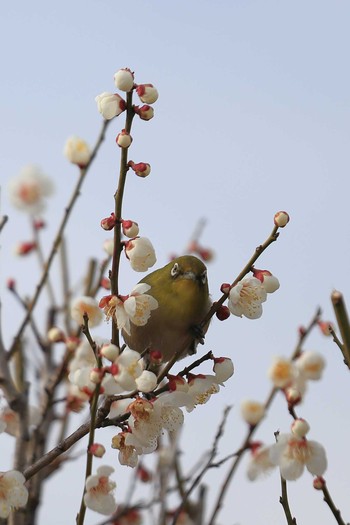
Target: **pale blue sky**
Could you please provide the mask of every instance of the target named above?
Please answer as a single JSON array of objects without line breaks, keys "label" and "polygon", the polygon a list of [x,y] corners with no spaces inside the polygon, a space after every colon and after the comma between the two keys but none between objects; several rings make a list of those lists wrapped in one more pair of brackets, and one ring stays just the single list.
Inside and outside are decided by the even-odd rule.
[{"label": "pale blue sky", "polygon": [[[49,230],[43,235],[48,239],[56,229],[77,174],[61,154],[66,137],[76,133],[93,144],[101,122],[94,100],[97,93],[114,90],[113,73],[121,67],[131,67],[138,83],[152,82],[160,92],[152,122],[134,122],[131,159],[151,163],[152,175],[144,181],[131,177],[126,191],[125,216],[141,223],[141,233],[151,238],[162,266],[170,252],[180,253],[200,216],[208,220],[202,243],[212,246],[218,256],[208,270],[213,298],[218,298],[220,283],[234,279],[255,248],[270,232],[274,213],[283,208],[291,214],[291,222],[257,266],[272,270],[280,279],[281,289],[265,303],[263,319],[255,322],[233,318],[221,324],[214,321],[205,346],[218,355],[230,355],[236,366],[236,375],[211,404],[187,416],[185,435],[189,464],[198,450],[192,432],[200,428],[209,447],[224,405],[232,402],[235,406],[222,454],[236,450],[245,431],[237,413],[241,398],[263,399],[269,387],[265,374],[273,355],[292,353],[298,325],[307,323],[319,304],[329,319],[333,316],[328,297],[333,288],[341,289],[350,302],[350,289],[347,264],[350,256],[349,211],[349,150],[350,120],[349,30],[350,6],[349,1],[257,1],[249,0],[135,1],[131,2],[79,0],[55,3],[14,1],[3,7],[0,24],[1,73],[0,100],[2,117],[0,179],[3,184],[29,162],[36,162],[55,180],[56,194],[48,212]],[[333,343],[314,334],[307,348],[323,351],[328,363],[324,381],[313,385],[299,413],[311,422],[311,437],[325,444],[329,453],[328,484],[346,520],[348,455],[348,403],[342,393],[348,389],[348,377]],[[74,282],[80,279],[89,256],[103,257],[100,247],[106,237],[98,222],[112,211],[119,154],[113,141],[123,124],[117,121],[111,124],[104,146],[91,171],[72,217],[68,241]],[[285,521],[278,501],[279,485],[277,473],[258,484],[247,484],[242,466],[219,522],[226,525],[279,525]],[[23,292],[31,295],[36,283],[27,277],[36,273],[36,260],[16,261],[11,254],[13,243],[30,235],[25,217],[11,210],[4,187],[0,206],[11,218],[2,235],[1,284],[14,273]],[[78,505],[72,494],[80,494],[81,486],[72,464],[46,489],[50,508],[42,511],[42,522],[58,525],[73,522]],[[311,485],[311,477],[306,474],[290,487],[291,507],[299,523],[332,523],[329,512]],[[288,431],[289,419],[281,399],[256,437],[272,442],[274,430]],[[23,313],[18,313],[12,298],[5,295],[3,303],[4,332],[8,342]],[[125,293],[140,278],[123,265]],[[117,500],[123,489],[125,469],[117,472]],[[100,517],[88,514],[86,525],[97,524]],[[211,487],[221,486],[217,471],[212,476]],[[74,476],[74,487],[67,488],[66,476]],[[81,232],[82,221],[90,239]]]}]

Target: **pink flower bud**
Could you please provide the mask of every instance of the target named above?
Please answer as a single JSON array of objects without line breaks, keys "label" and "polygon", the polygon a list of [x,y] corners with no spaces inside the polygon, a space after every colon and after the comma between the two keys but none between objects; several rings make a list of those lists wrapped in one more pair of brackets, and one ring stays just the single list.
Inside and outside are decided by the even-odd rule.
[{"label": "pink flower bud", "polygon": [[150,164],[142,162],[138,163],[134,163],[133,161],[129,161],[128,165],[136,174],[137,175],[144,178],[148,176],[150,174],[151,170]]},{"label": "pink flower bud", "polygon": [[106,451],[105,447],[101,444],[97,443],[93,443],[89,448],[89,453],[91,454],[95,457],[102,458]]},{"label": "pink flower bud", "polygon": [[46,226],[45,221],[41,219],[37,219],[33,221],[33,225],[35,230],[39,230],[45,228]]},{"label": "pink flower bud", "polygon": [[216,312],[216,317],[221,321],[223,321],[230,317],[231,314],[229,309],[227,306],[223,305],[222,304]]},{"label": "pink flower bud", "polygon": [[272,293],[276,291],[280,286],[278,279],[274,276],[273,276],[271,272],[267,270],[261,270],[253,268],[252,271],[255,278],[259,279],[265,289],[267,293]]},{"label": "pink flower bud", "polygon": [[153,118],[154,114],[154,109],[150,106],[146,104],[140,107],[138,106],[134,106],[134,110],[136,114],[140,117],[140,119],[147,121]]},{"label": "pink flower bud", "polygon": [[101,279],[100,286],[103,288],[107,290],[110,290],[111,288],[111,284],[110,279],[104,277]]},{"label": "pink flower bud", "polygon": [[124,129],[117,135],[116,139],[116,143],[117,143],[119,147],[124,148],[128,148],[131,144],[133,140],[129,132],[128,132]]},{"label": "pink flower bud", "polygon": [[108,217],[102,219],[100,224],[103,229],[107,231],[109,231],[113,229],[117,221],[114,213],[110,213],[112,214]]},{"label": "pink flower bud", "polygon": [[158,98],[158,92],[156,88],[151,84],[140,84],[136,89],[136,91],[140,99],[143,103],[149,104],[153,104]]},{"label": "pink flower bud", "polygon": [[231,285],[228,283],[223,283],[220,288],[220,291],[224,294],[228,295],[231,289]]},{"label": "pink flower bud", "polygon": [[317,476],[313,481],[313,487],[317,490],[323,490],[324,486],[325,488],[326,483],[325,479],[321,476]]},{"label": "pink flower bud", "polygon": [[11,278],[10,278],[8,279],[7,280],[7,286],[8,290],[14,291],[16,287],[16,283],[15,279]]},{"label": "pink flower bud", "polygon": [[131,220],[122,220],[122,227],[123,233],[126,237],[131,238],[135,237],[138,235],[139,231],[138,223],[135,222]]},{"label": "pink flower bud", "polygon": [[332,323],[328,321],[320,321],[319,320],[318,325],[323,335],[328,336],[332,335],[330,329],[333,329],[334,332],[334,327]]},{"label": "pink flower bud", "polygon": [[140,481],[146,483],[152,480],[152,476],[151,472],[144,467],[140,464],[138,467],[137,472],[137,476]]},{"label": "pink flower bud", "polygon": [[128,68],[123,68],[119,70],[114,74],[114,82],[116,87],[122,91],[127,92],[132,90],[134,83],[134,73]]},{"label": "pink flower bud", "polygon": [[274,222],[276,226],[282,228],[286,226],[290,219],[290,218],[287,212],[283,211],[280,211],[276,213],[274,217]]},{"label": "pink flower bud", "polygon": [[161,364],[163,359],[163,355],[160,351],[156,350],[153,350],[149,352],[149,359],[151,364]]},{"label": "pink flower bud", "polygon": [[36,249],[36,247],[37,247],[35,242],[21,242],[23,243],[19,243],[15,248],[15,254],[21,256],[27,255]]}]

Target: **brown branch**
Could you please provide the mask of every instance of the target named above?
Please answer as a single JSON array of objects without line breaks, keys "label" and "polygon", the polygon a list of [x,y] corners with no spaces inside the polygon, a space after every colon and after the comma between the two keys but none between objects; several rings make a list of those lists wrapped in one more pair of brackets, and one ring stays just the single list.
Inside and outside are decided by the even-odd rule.
[{"label": "brown branch", "polygon": [[87,173],[104,139],[106,130],[109,122],[105,120],[103,122],[101,131],[88,163],[85,168],[80,168],[80,176],[71,196],[70,200],[66,208],[55,238],[49,255],[44,267],[44,270],[33,297],[28,307],[28,310],[20,326],[10,349],[7,354],[9,359],[13,354],[17,348],[17,344],[21,337],[30,319],[31,314],[37,304],[39,297],[48,277],[52,262],[62,241],[63,233],[73,208],[80,194],[81,188]]},{"label": "brown branch", "polygon": [[297,525],[296,519],[292,516],[289,505],[287,490],[287,484],[285,480],[284,480],[281,475],[281,495],[280,500],[279,500],[283,508],[286,518],[288,525]]},{"label": "brown branch", "polygon": [[324,496],[324,500],[330,509],[338,524],[339,525],[349,525],[344,522],[341,516],[341,513],[339,509],[337,509],[331,497],[325,482],[322,491]]},{"label": "brown branch", "polygon": [[[228,489],[234,475],[241,461],[245,451],[249,449],[250,442],[253,435],[259,426],[259,424],[249,427],[247,434],[242,445],[234,457],[230,468],[221,488],[218,498],[210,519],[208,525],[214,525],[215,523],[216,517],[221,508]],[[299,333],[299,338],[292,354],[291,359],[293,360],[300,354],[302,345],[305,339],[310,333],[313,328],[317,325],[322,311],[318,308],[314,316],[307,327]],[[279,389],[273,387],[270,392],[265,402],[264,407],[266,413]]]}]

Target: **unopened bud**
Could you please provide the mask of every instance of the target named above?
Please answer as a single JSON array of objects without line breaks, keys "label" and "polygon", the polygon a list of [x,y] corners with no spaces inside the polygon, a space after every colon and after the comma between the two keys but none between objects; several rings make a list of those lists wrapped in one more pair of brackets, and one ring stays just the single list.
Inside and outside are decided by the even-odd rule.
[{"label": "unopened bud", "polygon": [[64,342],[65,340],[65,335],[62,330],[56,327],[52,327],[48,332],[47,336],[49,341],[53,343]]},{"label": "unopened bud", "polygon": [[15,279],[11,278],[8,278],[7,281],[7,286],[8,290],[14,291],[16,287],[16,283]]},{"label": "unopened bud", "polygon": [[161,364],[163,359],[163,355],[160,351],[156,350],[153,350],[149,352],[149,357],[150,363],[155,364]]},{"label": "unopened bud", "polygon": [[102,228],[106,231],[109,231],[113,229],[117,221],[116,220],[115,214],[112,212],[110,216],[102,219],[100,224]]},{"label": "unopened bud", "polygon": [[306,420],[305,420],[301,418],[294,420],[291,427],[291,432],[296,436],[299,438],[303,438],[309,432],[310,428],[310,427]]},{"label": "unopened bud", "polygon": [[35,230],[39,230],[45,228],[46,224],[45,223],[42,219],[37,219],[33,221],[33,225],[35,229]]},{"label": "unopened bud", "polygon": [[111,288],[111,284],[110,279],[104,277],[101,279],[100,286],[103,288],[107,290],[110,290]]},{"label": "unopened bud", "polygon": [[136,174],[137,175],[144,178],[148,176],[151,172],[151,168],[149,163],[139,162],[141,163],[135,163],[131,161],[128,164],[131,168]]},{"label": "unopened bud", "polygon": [[119,347],[113,344],[106,344],[101,347],[100,351],[100,355],[112,362],[119,356]]},{"label": "unopened bud", "polygon": [[289,407],[293,407],[297,405],[301,402],[302,398],[302,394],[301,393],[298,389],[291,387],[290,387],[285,390],[285,396]]},{"label": "unopened bud", "polygon": [[156,88],[151,84],[140,84],[136,89],[136,91],[141,101],[146,104],[153,104],[158,98],[158,92]]},{"label": "unopened bud", "polygon": [[95,384],[99,384],[102,380],[104,373],[102,369],[98,368],[93,368],[90,373],[90,378],[91,382]]},{"label": "unopened bud", "polygon": [[216,317],[221,321],[223,321],[230,317],[230,311],[228,307],[224,305],[221,305],[216,312]]},{"label": "unopened bud", "polygon": [[332,335],[331,334],[331,330],[335,331],[334,330],[334,327],[332,323],[328,321],[320,321],[319,320],[318,325],[323,335],[328,336]]},{"label": "unopened bud", "polygon": [[152,476],[151,472],[141,465],[140,464],[137,470],[137,476],[140,481],[144,483],[146,483],[152,480]]},{"label": "unopened bud", "polygon": [[317,476],[313,481],[313,487],[317,490],[324,490],[322,489],[326,486],[326,482],[325,479],[321,476]]},{"label": "unopened bud", "polygon": [[65,342],[67,350],[71,352],[74,352],[80,343],[80,339],[77,337],[71,336],[67,338],[66,338]]},{"label": "unopened bud", "polygon": [[231,289],[231,285],[228,283],[223,283],[220,288],[221,292],[224,294],[228,295]]},{"label": "unopened bud", "polygon": [[37,248],[37,246],[35,242],[24,242],[20,243],[16,246],[14,251],[16,255],[22,256],[27,255]]},{"label": "unopened bud", "polygon": [[116,139],[116,143],[117,143],[119,147],[124,148],[128,148],[131,144],[133,140],[129,132],[128,132],[124,129],[117,135]]},{"label": "unopened bud", "polygon": [[138,223],[135,222],[131,220],[122,220],[122,227],[123,233],[126,237],[131,238],[135,237],[139,234],[139,230]]},{"label": "unopened bud", "polygon": [[134,73],[128,68],[123,68],[119,70],[114,74],[114,82],[116,87],[122,91],[126,92],[130,91],[133,87],[134,83]]},{"label": "unopened bud", "polygon": [[106,451],[105,447],[101,444],[97,443],[93,443],[89,448],[89,453],[95,457],[102,458]]},{"label": "unopened bud", "polygon": [[275,225],[281,228],[285,227],[289,221],[290,219],[290,218],[287,212],[283,211],[280,211],[276,213],[274,217],[274,221]]},{"label": "unopened bud", "polygon": [[146,104],[140,107],[138,106],[134,106],[134,110],[136,114],[140,117],[140,119],[147,121],[153,118],[154,114],[154,109],[150,106]]}]

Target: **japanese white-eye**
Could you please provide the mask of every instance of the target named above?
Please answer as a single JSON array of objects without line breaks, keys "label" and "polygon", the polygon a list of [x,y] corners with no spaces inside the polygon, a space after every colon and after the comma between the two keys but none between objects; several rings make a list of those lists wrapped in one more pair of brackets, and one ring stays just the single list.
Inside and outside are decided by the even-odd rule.
[{"label": "japanese white-eye", "polygon": [[[180,352],[179,358],[196,352],[196,330],[210,309],[211,303],[209,296],[206,265],[195,256],[185,255],[175,259],[163,267],[149,274],[139,282],[152,286],[147,293],[155,298],[158,302],[158,308],[152,311],[150,317],[144,326],[137,326],[131,323],[130,335],[123,331],[123,337],[129,347],[141,353],[146,350],[157,350],[161,352],[163,362],[169,361],[176,352]],[[207,330],[209,322],[202,330],[203,335]]]}]

